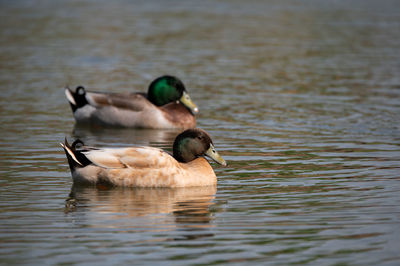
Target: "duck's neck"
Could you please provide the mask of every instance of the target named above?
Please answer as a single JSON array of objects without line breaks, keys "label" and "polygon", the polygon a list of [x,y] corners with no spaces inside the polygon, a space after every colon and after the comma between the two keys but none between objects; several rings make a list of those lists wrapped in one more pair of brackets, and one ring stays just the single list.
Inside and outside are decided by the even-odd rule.
[{"label": "duck's neck", "polygon": [[204,157],[199,157],[194,160],[187,163],[180,163],[181,166],[184,170],[186,174],[186,178],[180,181],[182,182],[181,186],[215,186],[217,183],[217,178],[211,166],[208,162]]},{"label": "duck's neck", "polygon": [[196,124],[196,120],[195,117],[183,104],[179,103],[172,102],[161,107],[159,108],[164,111],[165,117],[165,118],[173,124],[180,128],[186,129],[187,128],[194,128]]}]

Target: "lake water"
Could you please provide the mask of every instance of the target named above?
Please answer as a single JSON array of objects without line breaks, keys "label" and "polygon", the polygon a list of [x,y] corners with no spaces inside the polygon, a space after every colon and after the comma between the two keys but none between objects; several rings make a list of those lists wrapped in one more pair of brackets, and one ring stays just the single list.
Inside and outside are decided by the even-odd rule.
[{"label": "lake water", "polygon": [[[117,265],[195,265],[199,264],[260,265],[400,265],[400,6],[397,1],[346,0],[330,1],[257,1],[89,1],[0,1],[0,87],[1,91],[0,156],[0,264],[49,265],[54,264]],[[59,144],[66,137],[70,140],[79,137],[91,146],[114,146],[147,145],[169,149],[177,132],[169,130],[124,130],[76,127],[62,87],[83,85],[91,89],[117,92],[128,91],[145,91],[152,79],[164,74],[176,75],[183,80],[192,98],[199,105],[198,126],[210,132],[217,149],[228,162],[227,168],[212,164],[218,177],[218,188],[162,189],[114,189],[73,187],[65,156]]]}]

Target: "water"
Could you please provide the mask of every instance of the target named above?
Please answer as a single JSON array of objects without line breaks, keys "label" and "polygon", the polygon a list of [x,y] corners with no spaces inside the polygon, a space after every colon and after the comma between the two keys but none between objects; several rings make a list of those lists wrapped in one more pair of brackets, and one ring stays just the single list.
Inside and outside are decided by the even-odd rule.
[{"label": "water", "polygon": [[[144,264],[159,265],[234,264],[388,265],[400,265],[400,196],[400,39],[399,6],[396,1],[221,1],[1,1],[0,6],[1,169],[0,190],[0,264]],[[229,163],[226,168],[213,164],[218,180],[218,188],[164,189],[117,189],[73,187],[65,156],[59,144],[65,136],[71,139],[78,137],[93,146],[127,146],[137,144],[169,149],[177,132],[172,130],[122,130],[76,127],[62,89],[66,85],[119,92],[128,90],[145,91],[151,80],[163,74],[172,74],[181,78],[200,109],[197,125],[210,133],[218,150]]]}]

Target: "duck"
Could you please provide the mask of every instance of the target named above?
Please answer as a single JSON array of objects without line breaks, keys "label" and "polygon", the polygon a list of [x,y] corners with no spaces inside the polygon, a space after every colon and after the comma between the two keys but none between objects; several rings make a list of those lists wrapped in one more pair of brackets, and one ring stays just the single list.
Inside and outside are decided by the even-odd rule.
[{"label": "duck", "polygon": [[[85,146],[81,140],[77,139],[70,145],[66,138],[64,143],[60,143],[65,152],[69,165],[74,185],[101,185],[119,187],[142,187],[153,188],[160,187],[175,188],[182,187],[215,186],[217,182],[217,178],[214,171],[205,156],[209,157],[220,165],[225,166],[227,165],[226,161],[222,158],[216,150],[209,134],[205,131],[198,128],[185,130],[176,137],[172,148],[172,154],[158,148],[143,146],[119,148],[96,148]],[[80,147],[76,148],[79,143]]]},{"label": "duck", "polygon": [[70,105],[77,124],[113,127],[136,128],[161,129],[183,129],[194,128],[196,124],[195,116],[199,111],[197,106],[191,99],[182,81],[174,76],[164,75],[151,82],[147,93],[134,92],[116,93],[98,92],[86,90],[83,86],[79,86],[73,91],[67,86],[65,89],[65,95]]}]

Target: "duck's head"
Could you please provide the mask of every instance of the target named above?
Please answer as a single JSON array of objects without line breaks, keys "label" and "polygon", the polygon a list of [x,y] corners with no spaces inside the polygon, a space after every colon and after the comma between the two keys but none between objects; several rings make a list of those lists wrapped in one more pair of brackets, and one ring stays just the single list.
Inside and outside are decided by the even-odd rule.
[{"label": "duck's head", "polygon": [[210,136],[203,130],[196,128],[186,130],[178,135],[175,140],[173,146],[173,154],[174,158],[180,162],[189,162],[201,156],[206,155],[218,163],[224,166],[227,165],[225,161],[218,153],[215,149],[212,141]]},{"label": "duck's head", "polygon": [[195,115],[198,111],[196,104],[194,104],[186,90],[184,85],[181,80],[173,76],[164,75],[158,78],[153,81],[150,85],[148,91],[148,98],[154,105],[161,106],[171,102],[177,101],[180,102],[190,110]]}]

